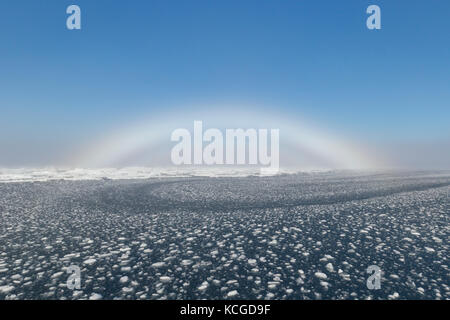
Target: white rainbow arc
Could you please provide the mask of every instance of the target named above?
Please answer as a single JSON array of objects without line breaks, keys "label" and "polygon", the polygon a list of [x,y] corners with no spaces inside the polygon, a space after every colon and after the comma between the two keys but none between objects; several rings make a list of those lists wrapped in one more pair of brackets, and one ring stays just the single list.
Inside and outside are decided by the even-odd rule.
[{"label": "white rainbow arc", "polygon": [[192,130],[193,120],[203,120],[204,125],[211,127],[236,129],[237,128],[280,128],[280,142],[287,143],[291,146],[307,150],[330,163],[330,169],[376,169],[381,165],[370,153],[350,141],[337,137],[318,128],[314,128],[290,117],[283,117],[265,114],[261,116],[260,112],[253,111],[232,110],[228,109],[223,112],[209,112],[206,117],[199,114],[183,115],[183,120],[178,116],[159,116],[148,121],[142,120],[118,129],[84,148],[75,158],[73,165],[86,168],[99,168],[113,166],[118,163],[124,163],[132,155],[142,150],[154,147],[163,142],[169,145],[175,145],[170,140],[170,133],[176,128],[186,128]]}]

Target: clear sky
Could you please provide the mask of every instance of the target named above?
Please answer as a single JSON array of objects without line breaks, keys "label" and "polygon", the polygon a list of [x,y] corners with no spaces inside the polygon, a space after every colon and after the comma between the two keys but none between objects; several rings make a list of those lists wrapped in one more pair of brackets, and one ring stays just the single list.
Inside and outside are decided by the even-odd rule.
[{"label": "clear sky", "polygon": [[[393,150],[399,145],[410,155],[416,147],[429,152],[432,157],[439,157],[439,150],[450,145],[450,2],[446,0],[372,1],[354,0],[339,1],[297,0],[182,0],[116,1],[94,0],[48,0],[44,1],[0,0],[0,167],[34,164],[50,164],[60,151],[70,152],[71,147],[86,141],[123,121],[175,106],[238,102],[275,108],[276,113],[305,116],[335,130]],[[82,12],[82,30],[69,31],[66,27],[66,7],[71,4],[80,5]],[[366,8],[371,4],[380,5],[382,14],[382,29],[373,31],[366,29]],[[444,153],[440,163],[450,163],[449,153]]]}]

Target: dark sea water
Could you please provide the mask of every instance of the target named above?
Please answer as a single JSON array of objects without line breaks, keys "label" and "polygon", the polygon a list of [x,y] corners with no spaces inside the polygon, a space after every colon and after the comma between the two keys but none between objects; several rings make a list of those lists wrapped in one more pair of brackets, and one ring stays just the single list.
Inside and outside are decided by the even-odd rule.
[{"label": "dark sea water", "polygon": [[[216,178],[177,178],[134,180],[64,181],[0,183],[0,299],[224,299],[450,299],[449,267],[450,205],[450,174],[417,172],[368,174],[332,173],[299,174],[270,177]],[[380,290],[369,290],[366,284],[370,264],[381,268]],[[81,288],[72,290],[67,287],[68,266],[80,267]]]}]

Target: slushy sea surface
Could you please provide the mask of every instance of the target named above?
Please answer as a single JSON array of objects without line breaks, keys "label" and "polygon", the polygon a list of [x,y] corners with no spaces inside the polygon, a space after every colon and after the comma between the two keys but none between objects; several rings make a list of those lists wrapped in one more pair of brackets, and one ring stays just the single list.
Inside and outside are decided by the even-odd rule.
[{"label": "slushy sea surface", "polygon": [[[340,172],[320,172],[278,175],[271,177],[171,177],[167,178],[69,181],[65,180],[0,183],[0,299],[416,299],[450,299],[449,237],[450,233],[450,172],[362,173]],[[375,264],[382,270],[381,289],[369,290],[366,284],[367,268]],[[67,286],[67,268],[73,264],[81,269],[81,289],[70,290]]]}]

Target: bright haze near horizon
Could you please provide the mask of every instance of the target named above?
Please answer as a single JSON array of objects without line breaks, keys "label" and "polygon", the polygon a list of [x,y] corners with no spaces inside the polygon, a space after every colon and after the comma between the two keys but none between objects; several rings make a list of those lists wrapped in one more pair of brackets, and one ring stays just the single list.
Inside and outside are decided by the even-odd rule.
[{"label": "bright haze near horizon", "polygon": [[[70,166],[74,167],[143,166],[170,164],[170,131],[180,126],[191,129],[194,120],[203,120],[206,126],[223,128],[275,126],[280,129],[281,165],[320,167],[378,167],[414,169],[450,169],[450,23],[450,1],[270,1],[266,0],[226,1],[118,1],[54,0],[42,2],[17,0],[5,0],[0,5],[0,167],[29,167]],[[81,7],[82,30],[68,30],[66,8],[73,3]],[[366,9],[371,3],[381,7],[381,30],[368,30]]]}]

